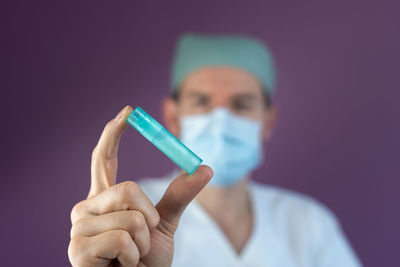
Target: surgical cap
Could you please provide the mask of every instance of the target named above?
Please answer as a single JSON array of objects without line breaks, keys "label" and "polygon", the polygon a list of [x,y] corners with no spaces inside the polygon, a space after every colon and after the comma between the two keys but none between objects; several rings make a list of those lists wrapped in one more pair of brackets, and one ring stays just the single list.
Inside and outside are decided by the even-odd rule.
[{"label": "surgical cap", "polygon": [[273,59],[267,47],[259,40],[249,37],[241,35],[225,34],[211,35],[186,33],[179,38],[175,48],[175,54],[172,64],[172,75],[171,80],[172,90],[176,91],[188,74],[200,68],[210,66],[229,66],[241,68],[257,77],[262,84],[268,96],[273,92],[275,83],[275,71]]}]

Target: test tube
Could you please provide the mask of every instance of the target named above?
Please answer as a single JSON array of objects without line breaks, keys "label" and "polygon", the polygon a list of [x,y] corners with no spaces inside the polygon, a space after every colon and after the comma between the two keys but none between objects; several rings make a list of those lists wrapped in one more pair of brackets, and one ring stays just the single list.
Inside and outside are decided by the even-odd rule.
[{"label": "test tube", "polygon": [[149,115],[141,108],[137,107],[130,115],[127,119],[127,122],[167,156],[181,168],[189,174],[192,174],[198,167],[202,161],[199,157],[188,148],[169,132],[153,118]]}]

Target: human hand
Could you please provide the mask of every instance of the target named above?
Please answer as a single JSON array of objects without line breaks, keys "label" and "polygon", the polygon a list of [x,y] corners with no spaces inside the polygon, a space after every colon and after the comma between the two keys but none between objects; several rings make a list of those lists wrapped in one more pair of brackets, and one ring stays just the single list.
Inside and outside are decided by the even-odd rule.
[{"label": "human hand", "polygon": [[182,174],[172,181],[160,201],[154,206],[138,185],[130,180],[116,185],[116,180],[118,161],[117,155],[120,138],[127,126],[126,119],[132,111],[131,107],[127,106],[112,120],[105,127],[99,141],[92,154],[91,173],[91,185],[88,198],[76,204],[71,212],[71,239],[68,250],[69,259],[73,266],[139,266],[156,267],[170,266],[172,261],[174,244],[173,238],[179,222],[180,217],[185,208],[208,182],[213,174],[209,167],[202,165],[192,175]]}]

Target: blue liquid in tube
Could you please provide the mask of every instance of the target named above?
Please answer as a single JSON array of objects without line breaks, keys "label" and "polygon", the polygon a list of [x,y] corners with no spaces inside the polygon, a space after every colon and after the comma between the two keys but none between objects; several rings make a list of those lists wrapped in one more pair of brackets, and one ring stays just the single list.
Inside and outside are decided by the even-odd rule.
[{"label": "blue liquid in tube", "polygon": [[170,133],[160,124],[143,110],[141,107],[137,107],[130,115],[127,119],[127,122],[167,156],[181,168],[189,174],[192,174],[200,165],[202,161],[200,158]]}]

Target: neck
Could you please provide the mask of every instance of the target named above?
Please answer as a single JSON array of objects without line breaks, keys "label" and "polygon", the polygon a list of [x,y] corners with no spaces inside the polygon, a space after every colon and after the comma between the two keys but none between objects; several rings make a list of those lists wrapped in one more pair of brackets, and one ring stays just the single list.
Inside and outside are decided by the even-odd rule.
[{"label": "neck", "polygon": [[200,192],[196,198],[199,202],[212,217],[218,217],[222,216],[237,217],[245,216],[251,214],[251,206],[249,194],[247,186],[248,186],[248,178],[244,178],[238,183],[232,186],[228,187],[221,187],[207,186]]},{"label": "neck", "polygon": [[198,194],[197,199],[209,215],[212,217],[222,230],[236,252],[240,253],[248,240],[252,231],[253,225],[253,214],[248,189],[248,178],[243,179],[237,184],[231,187],[221,188],[211,186],[207,186]]}]

